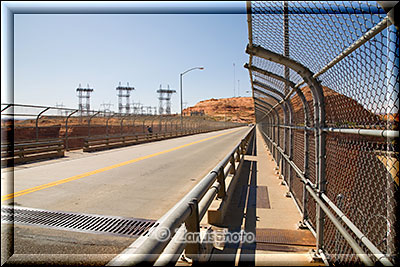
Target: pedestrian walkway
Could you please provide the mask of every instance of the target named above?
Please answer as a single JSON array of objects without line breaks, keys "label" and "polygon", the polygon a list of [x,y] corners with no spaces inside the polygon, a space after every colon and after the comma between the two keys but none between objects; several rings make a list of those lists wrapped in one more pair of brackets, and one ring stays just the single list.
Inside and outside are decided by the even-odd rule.
[{"label": "pedestrian walkway", "polygon": [[276,169],[276,165],[258,129],[248,152],[244,159],[242,171],[238,179],[233,198],[228,207],[226,215],[221,225],[213,227],[215,231],[226,229],[230,232],[250,232],[256,234],[256,242],[251,244],[245,243],[238,244],[228,243],[223,244],[218,248],[213,249],[210,262],[225,261],[237,265],[245,263],[261,266],[270,265],[304,265],[309,266],[324,265],[320,262],[313,261],[310,250],[315,248],[315,238],[309,230],[298,229],[298,223],[301,219],[300,213],[293,201],[290,197],[286,197],[287,188],[282,184]]}]

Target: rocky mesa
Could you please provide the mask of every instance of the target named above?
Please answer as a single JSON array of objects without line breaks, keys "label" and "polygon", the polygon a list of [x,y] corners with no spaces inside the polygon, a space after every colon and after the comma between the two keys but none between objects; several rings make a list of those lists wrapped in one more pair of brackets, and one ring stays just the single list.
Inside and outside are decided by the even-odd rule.
[{"label": "rocky mesa", "polygon": [[218,121],[229,121],[241,123],[255,123],[254,108],[254,100],[250,97],[232,97],[234,98],[229,98],[213,99],[205,100],[198,102],[195,106],[187,108],[182,111],[185,116],[196,115],[204,115],[212,118]]}]

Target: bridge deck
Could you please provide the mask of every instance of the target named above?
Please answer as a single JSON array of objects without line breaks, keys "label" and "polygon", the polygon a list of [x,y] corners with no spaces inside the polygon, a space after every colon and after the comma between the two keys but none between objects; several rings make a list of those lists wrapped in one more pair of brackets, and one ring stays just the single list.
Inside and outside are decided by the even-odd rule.
[{"label": "bridge deck", "polygon": [[[23,192],[18,195],[3,199],[2,204],[14,205],[41,209],[141,218],[156,219],[163,214],[191,188],[206,172],[226,155],[247,129],[247,127],[241,129],[229,130],[146,144],[127,148],[81,155],[71,155],[67,158],[21,166],[14,170],[14,182],[15,192]],[[242,229],[256,234],[257,243],[252,245],[246,244],[238,245],[226,244],[222,247],[213,249],[211,261],[224,260],[236,263],[252,261],[257,265],[312,265],[308,251],[313,247],[315,241],[308,230],[297,230],[297,224],[301,217],[292,200],[285,196],[286,190],[275,172],[275,164],[265,147],[264,141],[258,131],[251,145],[250,152],[245,157],[241,173],[226,217],[220,228],[224,228],[231,232],[238,232]],[[25,225],[15,225],[13,263],[41,263],[105,264],[135,240],[135,238],[69,231]],[[121,159],[133,159],[137,159],[122,165]],[[13,238],[7,235],[1,235],[5,238]],[[207,223],[206,219],[201,223]]]},{"label": "bridge deck", "polygon": [[[116,216],[155,220],[163,215],[189,191],[227,155],[249,129],[248,127],[238,128],[183,137],[93,153],[70,153],[64,158],[22,165],[12,170],[2,170],[2,179],[13,173],[12,179],[7,180],[14,189],[14,195],[2,194],[2,205],[12,205],[49,211],[60,211],[103,216]],[[2,224],[2,238],[11,243],[15,253],[7,263],[22,264],[41,264],[104,265],[134,241],[135,237],[114,236],[84,232],[68,231],[64,229],[15,224],[14,233],[8,231],[11,224]],[[7,255],[6,251],[2,252],[2,256]]]},{"label": "bridge deck", "polygon": [[309,251],[315,247],[315,238],[309,230],[299,230],[297,224],[301,220],[301,216],[292,199],[285,196],[288,189],[281,182],[275,169],[276,165],[258,129],[252,143],[251,152],[246,155],[242,171],[231,202],[223,222],[219,227],[224,228],[231,232],[237,232],[242,231],[255,233],[257,243],[252,245],[244,244],[226,244],[219,249],[214,247],[210,261],[227,261],[236,264],[251,262],[256,265],[324,265],[313,260]]}]

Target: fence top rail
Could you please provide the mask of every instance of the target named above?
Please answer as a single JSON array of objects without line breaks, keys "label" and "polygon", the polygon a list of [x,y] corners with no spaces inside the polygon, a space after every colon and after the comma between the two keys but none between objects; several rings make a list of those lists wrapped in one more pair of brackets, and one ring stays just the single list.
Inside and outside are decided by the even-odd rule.
[{"label": "fence top rail", "polygon": [[[399,138],[399,131],[397,130],[391,130],[381,129],[383,130],[373,129],[351,128],[342,128],[326,127],[321,129],[323,130],[321,131],[327,132],[338,133],[351,134],[367,136],[371,136],[382,137],[386,138],[391,139]],[[298,130],[316,131],[317,129],[314,127],[310,127],[295,125],[272,124],[268,123],[262,123],[271,126],[283,128],[288,128]]]},{"label": "fence top rail", "polygon": [[49,108],[59,110],[63,110],[74,111],[77,109],[65,108],[56,107],[48,106],[34,105],[26,104],[22,104],[10,103],[12,104],[6,103],[1,103],[1,106],[7,106],[7,108],[12,107],[20,107],[37,108],[41,108],[41,109],[45,108]]},{"label": "fence top rail", "polygon": [[63,144],[63,140],[59,138],[55,139],[51,139],[47,141],[44,141],[42,140],[38,142],[33,141],[35,140],[30,140],[26,142],[13,143],[1,143],[1,146],[2,148],[5,147],[12,145],[15,147],[20,147],[32,145],[48,145],[59,144]]},{"label": "fence top rail", "polygon": [[328,128],[322,128],[323,131],[327,132],[342,133],[349,134],[353,134],[369,136],[374,136],[387,138],[392,139],[398,138],[399,136],[399,131],[395,130],[385,130],[365,129],[356,129],[336,128],[330,127]]}]

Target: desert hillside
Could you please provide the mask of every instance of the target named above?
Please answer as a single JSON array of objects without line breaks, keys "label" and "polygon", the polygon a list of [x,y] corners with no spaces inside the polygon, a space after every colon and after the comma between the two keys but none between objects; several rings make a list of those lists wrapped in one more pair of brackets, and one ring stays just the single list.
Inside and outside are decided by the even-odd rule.
[{"label": "desert hillside", "polygon": [[189,115],[202,114],[213,118],[219,121],[229,121],[243,123],[254,123],[255,119],[254,114],[254,103],[252,97],[232,97],[234,98],[211,99],[198,102],[195,106],[183,110],[183,114],[189,116]]}]

